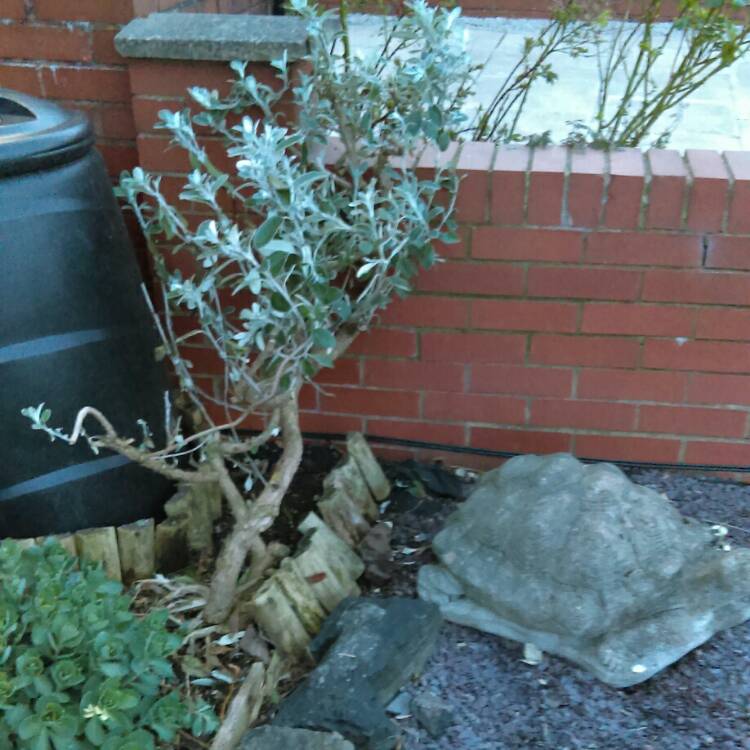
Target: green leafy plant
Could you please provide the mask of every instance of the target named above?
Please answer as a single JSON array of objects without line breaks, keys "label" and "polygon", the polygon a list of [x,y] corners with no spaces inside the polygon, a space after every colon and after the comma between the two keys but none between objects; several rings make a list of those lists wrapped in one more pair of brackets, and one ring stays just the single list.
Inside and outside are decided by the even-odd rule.
[{"label": "green leafy plant", "polygon": [[[664,0],[648,0],[644,5],[635,5],[640,12],[635,23],[629,13],[615,21],[606,10],[592,26],[591,45],[596,62],[599,81],[593,124],[577,122],[569,138],[571,143],[584,143],[605,148],[638,146],[651,137],[653,146],[663,147],[668,143],[674,124],[667,125],[660,133],[652,132],[659,121],[709,80],[744,55],[750,47],[750,15],[747,11],[748,0],[680,0],[674,20],[664,28],[656,25],[662,15]],[[664,59],[668,53],[672,60]]]},{"label": "green leafy plant", "polygon": [[[167,408],[165,448],[154,449],[145,426],[141,442],[119,436],[100,409],[83,408],[70,434],[50,426],[50,411],[43,405],[23,410],[35,428],[72,443],[83,437],[94,450],[110,449],[178,481],[219,483],[236,522],[216,562],[203,613],[207,622],[220,623],[231,613],[238,579],[250,554],[249,581],[258,579],[273,559],[261,535],[271,527],[302,457],[299,411],[299,390],[344,352],[359,332],[366,330],[394,295],[407,295],[416,271],[437,261],[433,243],[456,241],[451,216],[458,185],[451,155],[440,155],[467,122],[464,107],[471,90],[473,68],[456,25],[459,12],[432,8],[422,0],[413,0],[402,18],[384,20],[380,48],[374,54],[354,55],[347,43],[346,18],[320,12],[305,0],[295,0],[293,7],[308,23],[310,53],[294,72],[285,57],[272,62],[278,74],[277,87],[258,81],[241,62],[232,65],[236,78],[227,97],[196,87],[189,93],[203,111],[161,112],[161,125],[189,155],[193,168],[180,196],[210,214],[196,228],[162,194],[159,179],[137,169],[121,178],[121,193],[134,210],[153,254],[162,289],[163,315],[157,318],[163,341],[161,353],[169,357],[199,424],[189,433]],[[213,389],[193,377],[192,353],[196,344],[212,349],[225,370]],[[196,134],[196,125],[222,137],[234,168],[226,174],[213,163]],[[284,449],[269,478],[263,474],[253,456],[261,445],[279,437]],[[251,414],[264,414],[267,427],[258,437],[245,438],[236,431]],[[186,276],[171,265],[172,251],[191,257],[195,271]],[[227,203],[242,208],[236,215],[225,210]],[[430,169],[414,170],[420,159]]]},{"label": "green leafy plant", "polygon": [[218,722],[207,704],[184,702],[176,688],[170,657],[181,644],[181,635],[166,628],[167,611],[153,611],[141,620],[130,611],[131,600],[123,594],[121,584],[107,579],[101,567],[76,560],[51,539],[42,545],[24,549],[8,539],[0,545],[0,745],[35,750],[152,750],[172,742],[182,728],[198,735],[213,733]]},{"label": "green leafy plant", "polygon": [[[575,0],[567,0],[561,6],[553,9],[551,20],[542,28],[538,35],[525,38],[522,51],[518,61],[509,71],[491,102],[479,112],[477,120],[471,131],[471,137],[475,140],[488,140],[504,143],[516,142],[529,139],[518,131],[519,122],[532,89],[540,80],[550,85],[557,81],[558,75],[553,66],[554,57],[561,54],[577,57],[587,53],[591,23],[584,13],[583,7]],[[536,142],[543,143],[549,139],[548,133],[531,136]]]},{"label": "green leafy plant", "polygon": [[[571,0],[558,7],[537,37],[526,38],[517,64],[510,71],[488,107],[479,113],[477,121],[469,131],[474,140],[491,140],[504,143],[524,140],[542,146],[550,141],[549,134],[521,134],[519,126],[531,90],[540,82],[553,83],[559,79],[553,59],[560,55],[590,57],[597,70],[594,116],[575,120],[565,143],[602,148],[635,147],[647,142],[656,147],[664,147],[671,137],[678,105],[712,78],[735,62],[750,50],[750,17],[747,0],[679,0],[673,21],[661,24],[665,11],[665,0],[635,0],[616,16],[608,0]],[[662,118],[671,114],[673,119],[665,126]],[[664,128],[655,134],[656,126]]]}]

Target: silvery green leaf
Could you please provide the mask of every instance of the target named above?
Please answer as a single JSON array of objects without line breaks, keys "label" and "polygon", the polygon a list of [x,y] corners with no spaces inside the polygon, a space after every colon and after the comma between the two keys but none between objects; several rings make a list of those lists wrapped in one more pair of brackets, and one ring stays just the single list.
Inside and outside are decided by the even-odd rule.
[{"label": "silvery green leaf", "polygon": [[282,217],[275,215],[270,215],[256,230],[253,236],[253,244],[258,250],[271,241],[283,221]]}]

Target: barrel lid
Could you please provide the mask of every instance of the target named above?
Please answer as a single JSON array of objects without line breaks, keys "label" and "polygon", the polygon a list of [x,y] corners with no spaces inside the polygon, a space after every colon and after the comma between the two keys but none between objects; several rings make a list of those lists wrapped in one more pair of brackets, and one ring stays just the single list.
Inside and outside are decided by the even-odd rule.
[{"label": "barrel lid", "polygon": [[45,169],[71,161],[85,155],[93,144],[93,134],[90,123],[83,113],[67,110],[53,103],[0,87],[0,177]]}]

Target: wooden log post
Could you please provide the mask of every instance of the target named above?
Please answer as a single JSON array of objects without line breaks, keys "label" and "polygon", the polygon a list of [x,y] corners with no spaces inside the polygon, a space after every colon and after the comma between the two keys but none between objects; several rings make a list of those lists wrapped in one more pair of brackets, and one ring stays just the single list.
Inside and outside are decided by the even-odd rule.
[{"label": "wooden log post", "polygon": [[156,569],[155,540],[155,524],[154,519],[145,519],[121,526],[117,530],[117,535],[120,560],[123,581],[129,586],[134,581],[152,577]]},{"label": "wooden log post", "polygon": [[339,490],[334,489],[329,491],[318,500],[317,507],[325,522],[332,531],[353,549],[369,531],[370,524],[349,496]]},{"label": "wooden log post", "polygon": [[330,613],[345,597],[358,595],[360,591],[348,570],[337,557],[328,554],[326,546],[317,530],[313,530],[303,537],[294,556],[290,559],[297,571],[310,585],[316,597],[324,609]]},{"label": "wooden log post", "polygon": [[280,585],[274,576],[263,583],[254,596],[251,605],[251,611],[254,619],[274,646],[290,657],[296,660],[310,660],[308,648],[310,637]]},{"label": "wooden log post", "polygon": [[324,497],[337,493],[345,497],[360,514],[371,523],[375,522],[379,515],[379,511],[363,475],[352,458],[348,458],[346,462],[332,470],[323,482],[324,492]]},{"label": "wooden log post", "polygon": [[77,551],[75,539],[75,534],[62,534],[54,537],[55,541],[59,543],[64,549],[72,555],[75,556],[77,555]]},{"label": "wooden log post", "polygon": [[75,533],[75,538],[77,554],[83,559],[95,562],[102,562],[108,577],[118,581],[122,580],[119,553],[115,527],[105,527],[82,530]]},{"label": "wooden log post", "polygon": [[156,568],[159,573],[171,573],[185,567],[189,561],[189,552],[187,544],[187,532],[184,519],[169,518],[155,526],[155,546]]},{"label": "wooden log post", "polygon": [[314,530],[316,535],[316,543],[325,549],[325,553],[328,559],[332,560],[338,568],[345,570],[348,578],[355,582],[364,573],[365,565],[358,555],[314,513],[310,512],[297,527],[301,533],[308,534]]},{"label": "wooden log post", "polygon": [[273,576],[293,608],[299,620],[309,635],[313,636],[318,633],[326,617],[326,613],[319,602],[310,584],[301,576],[298,570],[288,558],[281,562],[280,568]]},{"label": "wooden log post", "polygon": [[370,447],[361,433],[348,433],[347,438],[347,453],[356,463],[365,479],[372,494],[377,501],[381,502],[389,496],[391,489],[390,484],[381,467],[374,455]]},{"label": "wooden log post", "polygon": [[186,541],[191,551],[201,554],[210,553],[213,547],[213,517],[214,509],[206,498],[189,485],[182,485],[176,494],[166,502],[164,509],[168,518],[184,521],[186,536]]}]

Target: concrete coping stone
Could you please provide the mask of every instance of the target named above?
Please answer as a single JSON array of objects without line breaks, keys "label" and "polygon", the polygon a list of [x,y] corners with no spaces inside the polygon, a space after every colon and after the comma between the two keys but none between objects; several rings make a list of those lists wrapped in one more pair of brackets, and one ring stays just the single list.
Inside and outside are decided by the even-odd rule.
[{"label": "concrete coping stone", "polygon": [[179,60],[218,61],[240,60],[253,62],[268,61],[280,58],[286,49],[289,60],[299,59],[307,53],[307,35],[305,22],[301,18],[265,15],[235,15],[196,13],[166,13],[152,13],[147,17],[135,19],[126,25],[116,36],[115,45],[118,52],[127,58],[149,58]]}]

